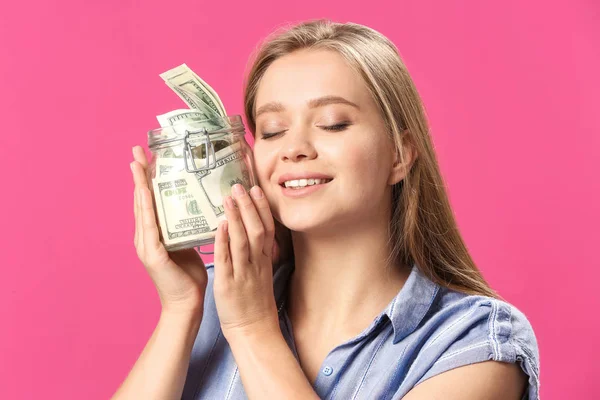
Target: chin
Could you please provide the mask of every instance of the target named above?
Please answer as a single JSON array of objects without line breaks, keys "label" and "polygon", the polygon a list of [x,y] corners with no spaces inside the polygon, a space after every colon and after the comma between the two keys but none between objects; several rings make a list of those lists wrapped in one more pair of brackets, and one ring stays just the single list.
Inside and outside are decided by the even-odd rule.
[{"label": "chin", "polygon": [[322,231],[331,229],[334,224],[332,220],[328,215],[327,219],[323,216],[317,215],[310,211],[304,212],[301,211],[297,212],[283,212],[280,219],[278,219],[284,226],[294,232],[311,233],[324,232]]},{"label": "chin", "polygon": [[308,219],[302,219],[301,216],[294,216],[296,217],[286,218],[284,217],[281,221],[282,225],[289,229],[293,231],[300,232],[304,232],[309,230],[314,227],[314,223]]},{"label": "chin", "polygon": [[316,226],[314,225],[319,225],[316,220],[315,216],[308,216],[303,213],[286,213],[284,212],[278,220],[287,228],[293,231],[302,232],[310,230]]}]

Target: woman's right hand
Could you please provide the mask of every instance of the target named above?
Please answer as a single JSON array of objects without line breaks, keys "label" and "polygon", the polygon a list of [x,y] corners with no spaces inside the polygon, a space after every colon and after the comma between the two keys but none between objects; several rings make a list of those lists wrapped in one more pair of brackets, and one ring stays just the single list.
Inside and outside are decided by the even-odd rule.
[{"label": "woman's right hand", "polygon": [[135,187],[134,198],[135,233],[134,242],[138,257],[145,267],[158,291],[163,310],[169,312],[190,312],[195,313],[202,312],[208,277],[204,262],[194,248],[168,252],[160,241],[155,209],[151,192],[149,188],[147,171],[148,163],[144,150],[140,146],[136,146],[132,149],[134,160],[131,165]]}]

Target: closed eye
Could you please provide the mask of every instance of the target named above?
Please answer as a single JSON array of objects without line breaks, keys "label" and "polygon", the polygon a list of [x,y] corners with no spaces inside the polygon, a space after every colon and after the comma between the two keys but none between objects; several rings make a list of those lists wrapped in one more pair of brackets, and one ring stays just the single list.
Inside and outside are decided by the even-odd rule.
[{"label": "closed eye", "polygon": [[347,128],[350,124],[351,123],[345,122],[343,123],[341,123],[329,126],[320,126],[320,128],[329,131],[341,131]]},{"label": "closed eye", "polygon": [[[336,125],[324,126],[319,126],[319,129],[320,128],[327,131],[341,131],[346,129],[351,124],[347,122],[343,122],[345,123],[334,124]],[[278,135],[285,132],[287,130],[282,130],[284,131],[275,132],[271,133],[265,132],[262,133],[261,139],[268,139],[270,138]]]},{"label": "closed eye", "polygon": [[263,132],[261,138],[262,139],[267,139],[273,137],[282,133],[286,131],[285,130],[283,131],[271,133]]}]

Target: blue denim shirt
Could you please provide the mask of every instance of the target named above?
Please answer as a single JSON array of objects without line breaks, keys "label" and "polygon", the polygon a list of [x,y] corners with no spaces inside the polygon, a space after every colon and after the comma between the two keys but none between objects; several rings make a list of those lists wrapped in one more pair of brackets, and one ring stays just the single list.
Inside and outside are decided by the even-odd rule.
[{"label": "blue denim shirt", "polygon": [[[324,360],[313,388],[321,399],[400,399],[419,383],[431,377],[454,368],[488,360],[515,363],[527,374],[529,384],[523,399],[539,399],[539,358],[537,342],[531,325],[523,313],[508,303],[488,297],[463,294],[438,285],[428,278],[414,265],[406,283],[390,303],[361,334],[333,349]],[[214,300],[213,288],[214,270],[212,263],[207,268],[209,277],[202,323],[193,348],[182,400],[209,399],[247,399],[240,375],[229,345],[222,334]],[[274,274],[274,288],[277,305],[281,304],[294,263],[285,263]],[[284,308],[280,314],[281,331],[291,350],[298,360],[290,321]]]}]

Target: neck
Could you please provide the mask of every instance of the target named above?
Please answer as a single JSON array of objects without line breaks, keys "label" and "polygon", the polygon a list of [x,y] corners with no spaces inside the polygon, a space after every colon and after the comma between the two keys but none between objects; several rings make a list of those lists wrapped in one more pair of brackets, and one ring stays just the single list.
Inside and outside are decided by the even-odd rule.
[{"label": "neck", "polygon": [[295,269],[289,285],[287,310],[296,330],[298,326],[328,334],[337,333],[351,335],[356,335],[366,328],[397,294],[408,277],[410,270],[405,266],[384,264],[389,252],[387,220],[383,217],[375,225],[372,220],[361,226],[331,228],[326,232],[292,232],[295,260]]}]

